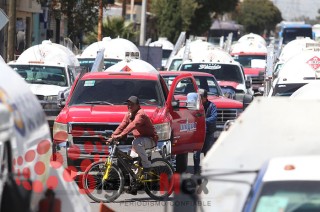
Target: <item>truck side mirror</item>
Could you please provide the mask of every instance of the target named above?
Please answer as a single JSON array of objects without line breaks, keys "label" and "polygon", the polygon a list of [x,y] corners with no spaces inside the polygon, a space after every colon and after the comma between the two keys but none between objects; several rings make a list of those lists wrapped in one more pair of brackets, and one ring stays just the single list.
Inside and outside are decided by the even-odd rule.
[{"label": "truck side mirror", "polygon": [[179,103],[180,105],[179,100],[175,100],[171,102],[172,107],[175,108],[179,108]]},{"label": "truck side mirror", "polygon": [[246,82],[245,80],[245,85],[247,89],[251,88],[252,84],[252,78],[251,77],[247,77]]},{"label": "truck side mirror", "polygon": [[68,89],[61,91],[59,91],[58,95],[58,99],[57,104],[59,108],[63,108],[65,106],[66,102],[66,100],[70,92],[70,91],[69,87]]},{"label": "truck side mirror", "polygon": [[246,93],[243,97],[243,110],[245,110],[248,105],[253,101],[253,95],[247,94]]}]

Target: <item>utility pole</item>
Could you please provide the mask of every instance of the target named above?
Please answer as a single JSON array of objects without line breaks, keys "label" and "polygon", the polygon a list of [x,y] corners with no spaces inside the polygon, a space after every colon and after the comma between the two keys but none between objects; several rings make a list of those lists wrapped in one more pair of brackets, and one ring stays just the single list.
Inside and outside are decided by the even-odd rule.
[{"label": "utility pole", "polygon": [[122,16],[124,19],[125,21],[126,17],[126,0],[123,0],[122,5]]},{"label": "utility pole", "polygon": [[130,21],[133,22],[133,16],[134,4],[134,0],[131,0],[131,8]]},{"label": "utility pole", "polygon": [[102,0],[99,0],[99,7],[98,22],[98,35],[97,40],[100,41],[102,40],[102,27],[103,11],[103,5]]},{"label": "utility pole", "polygon": [[147,4],[147,0],[142,0],[141,16],[140,27],[140,40],[139,45],[142,46],[145,44],[145,39],[146,35],[145,37],[146,31],[146,12]]},{"label": "utility pole", "polygon": [[9,0],[8,17],[9,17],[8,34],[7,54],[7,61],[11,61],[14,60],[15,46],[16,32],[15,34],[16,28],[16,0]]}]

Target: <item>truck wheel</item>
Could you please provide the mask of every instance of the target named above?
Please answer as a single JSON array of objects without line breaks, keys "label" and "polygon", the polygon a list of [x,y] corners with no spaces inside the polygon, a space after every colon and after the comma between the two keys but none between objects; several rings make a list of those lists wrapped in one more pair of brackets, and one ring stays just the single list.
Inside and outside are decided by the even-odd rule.
[{"label": "truck wheel", "polygon": [[185,154],[180,154],[176,155],[176,171],[177,173],[181,173],[186,172],[188,163],[188,153],[183,153]]}]

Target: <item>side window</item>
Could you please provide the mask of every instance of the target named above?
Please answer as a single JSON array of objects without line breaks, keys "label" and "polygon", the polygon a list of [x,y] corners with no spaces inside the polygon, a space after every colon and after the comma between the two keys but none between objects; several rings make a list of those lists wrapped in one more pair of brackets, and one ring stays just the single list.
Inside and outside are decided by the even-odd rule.
[{"label": "side window", "polygon": [[191,78],[185,78],[187,79],[182,79],[178,84],[175,89],[175,94],[183,94],[185,95],[192,92],[196,92],[196,90],[194,86],[193,82]]}]

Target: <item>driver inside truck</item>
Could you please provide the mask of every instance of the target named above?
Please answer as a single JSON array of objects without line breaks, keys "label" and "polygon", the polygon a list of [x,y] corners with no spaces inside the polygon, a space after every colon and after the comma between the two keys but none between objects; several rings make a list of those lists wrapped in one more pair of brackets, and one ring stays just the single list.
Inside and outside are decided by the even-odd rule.
[{"label": "driver inside truck", "polygon": [[142,165],[146,174],[149,171],[151,166],[151,162],[149,161],[145,150],[152,148],[156,146],[158,140],[158,136],[156,131],[152,123],[152,122],[148,116],[140,106],[139,100],[137,96],[132,96],[127,99],[128,112],[125,116],[121,123],[113,133],[111,137],[108,141],[109,143],[113,139],[123,139],[131,132],[133,133],[134,139],[132,142],[132,149],[130,155],[131,157],[135,157],[140,156]]}]

